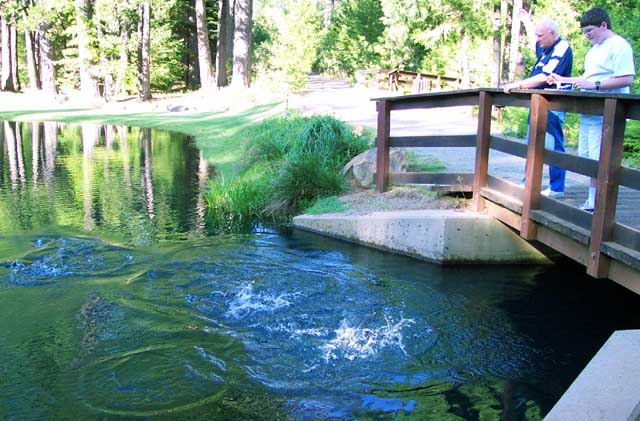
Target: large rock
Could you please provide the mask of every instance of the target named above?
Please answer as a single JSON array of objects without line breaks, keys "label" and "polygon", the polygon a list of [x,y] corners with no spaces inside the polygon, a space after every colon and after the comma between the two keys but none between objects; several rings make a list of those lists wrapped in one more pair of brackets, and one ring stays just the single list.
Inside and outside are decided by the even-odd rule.
[{"label": "large rock", "polygon": [[[355,187],[362,188],[368,188],[374,185],[374,175],[376,171],[376,156],[377,150],[374,148],[355,156],[350,162],[346,164],[341,173],[349,183]],[[390,172],[406,172],[408,165],[408,154],[405,149],[394,148],[390,148],[389,168]]]}]

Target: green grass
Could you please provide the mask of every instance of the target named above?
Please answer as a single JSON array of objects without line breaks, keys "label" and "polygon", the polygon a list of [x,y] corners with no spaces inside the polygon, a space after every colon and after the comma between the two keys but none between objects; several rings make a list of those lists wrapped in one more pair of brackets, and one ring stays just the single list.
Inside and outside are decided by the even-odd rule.
[{"label": "green grass", "polygon": [[446,166],[445,162],[434,157],[430,156],[419,156],[415,151],[410,151],[408,154],[408,172],[440,172],[446,170]]},{"label": "green grass", "polygon": [[331,213],[338,213],[347,211],[350,209],[348,205],[339,200],[338,196],[332,196],[328,197],[322,198],[317,199],[315,203],[309,208],[304,213],[313,215]]}]

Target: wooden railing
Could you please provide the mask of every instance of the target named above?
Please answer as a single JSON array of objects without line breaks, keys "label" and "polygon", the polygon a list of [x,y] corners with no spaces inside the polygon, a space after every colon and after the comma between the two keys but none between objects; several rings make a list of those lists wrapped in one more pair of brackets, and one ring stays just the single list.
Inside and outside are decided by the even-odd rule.
[{"label": "wooden railing", "polygon": [[461,80],[457,78],[420,72],[405,71],[403,70],[395,69],[388,72],[388,89],[391,91],[398,91],[401,85],[407,85],[412,87],[412,93],[421,93],[428,92],[435,89],[438,90],[445,86],[456,89],[460,88]]},{"label": "wooden railing", "polygon": [[[613,279],[640,294],[640,231],[616,221],[616,209],[620,185],[640,191],[640,171],[621,166],[625,124],[627,119],[640,120],[640,95],[586,93],[570,91],[519,90],[506,94],[497,89],[476,89],[382,98],[376,98],[378,116],[376,185],[379,192],[385,191],[390,183],[446,184],[469,183],[473,184],[473,208],[477,211],[486,211],[513,228],[526,240],[537,240],[585,265],[590,276]],[[596,161],[570,154],[548,150],[544,148],[548,109],[605,116],[600,160]],[[426,109],[457,106],[478,106],[478,126],[476,135],[459,135],[390,137],[391,111]],[[389,147],[472,147],[476,146],[475,169],[473,174],[389,173]],[[593,215],[562,202],[541,195],[541,182],[544,163],[597,179],[597,200]],[[493,106],[500,107],[510,106],[530,108],[530,134],[527,144],[491,133]],[[525,189],[503,179],[488,174],[490,148],[527,159]]]}]

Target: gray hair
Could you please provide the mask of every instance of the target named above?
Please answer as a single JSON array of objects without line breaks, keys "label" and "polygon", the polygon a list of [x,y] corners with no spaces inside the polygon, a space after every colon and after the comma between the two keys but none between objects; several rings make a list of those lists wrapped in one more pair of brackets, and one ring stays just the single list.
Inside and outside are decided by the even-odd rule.
[{"label": "gray hair", "polygon": [[545,16],[539,20],[539,25],[543,25],[545,26],[553,32],[558,35],[559,35],[559,28],[557,24],[554,20],[550,18]]}]

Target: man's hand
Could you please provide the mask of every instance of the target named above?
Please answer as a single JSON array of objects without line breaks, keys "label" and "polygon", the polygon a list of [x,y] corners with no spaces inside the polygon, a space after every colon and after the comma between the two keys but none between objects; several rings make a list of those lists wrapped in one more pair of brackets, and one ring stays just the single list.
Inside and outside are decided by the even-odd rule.
[{"label": "man's hand", "polygon": [[503,91],[507,94],[508,94],[514,89],[522,89],[521,82],[517,81],[519,82],[506,83],[508,84],[503,85]]},{"label": "man's hand", "polygon": [[548,84],[552,85],[563,82],[566,78],[558,75],[554,73],[552,73],[548,75],[546,81]]}]

